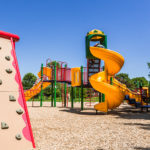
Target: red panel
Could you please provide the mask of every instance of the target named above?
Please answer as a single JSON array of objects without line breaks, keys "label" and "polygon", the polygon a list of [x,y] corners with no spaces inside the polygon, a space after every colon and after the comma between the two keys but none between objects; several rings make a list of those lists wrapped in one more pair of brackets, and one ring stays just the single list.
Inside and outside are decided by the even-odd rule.
[{"label": "red panel", "polygon": [[9,39],[13,38],[13,41],[18,41],[20,39],[18,35],[12,34],[7,32],[1,31],[0,32],[0,37],[7,38],[5,39]]}]

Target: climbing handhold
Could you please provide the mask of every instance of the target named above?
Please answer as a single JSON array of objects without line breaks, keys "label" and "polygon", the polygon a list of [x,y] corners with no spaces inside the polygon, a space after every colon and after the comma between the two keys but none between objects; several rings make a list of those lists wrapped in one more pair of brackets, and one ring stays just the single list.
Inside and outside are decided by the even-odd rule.
[{"label": "climbing handhold", "polygon": [[18,134],[15,136],[17,140],[21,140],[22,138],[23,137],[19,134]]},{"label": "climbing handhold", "polygon": [[6,69],[6,72],[10,74],[11,72],[12,74],[12,70],[9,68],[10,69]]},{"label": "climbing handhold", "polygon": [[16,111],[20,116],[23,112],[22,109],[17,109]]},{"label": "climbing handhold", "polygon": [[12,101],[16,101],[16,98],[14,96],[10,95],[9,96],[9,100]]},{"label": "climbing handhold", "polygon": [[10,127],[6,124],[8,123],[2,122],[1,123],[1,129],[8,129]]},{"label": "climbing handhold", "polygon": [[8,61],[10,61],[10,56],[5,56],[5,59]]},{"label": "climbing handhold", "polygon": [[2,80],[0,78],[0,85],[2,85]]}]

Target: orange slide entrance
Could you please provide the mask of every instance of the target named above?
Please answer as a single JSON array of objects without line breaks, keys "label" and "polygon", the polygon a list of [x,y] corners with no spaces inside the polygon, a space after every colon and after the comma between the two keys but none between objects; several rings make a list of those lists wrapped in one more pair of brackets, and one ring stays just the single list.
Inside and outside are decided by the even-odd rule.
[{"label": "orange slide entrance", "polygon": [[[43,84],[42,88],[44,89],[50,85],[52,83],[48,82],[44,82],[42,81],[41,80],[41,70],[38,74],[38,78],[39,77],[37,81],[35,82],[34,86],[30,89],[25,91],[24,93],[26,101],[27,101],[33,97],[41,92],[41,88],[42,82],[44,83]],[[43,79],[46,78],[48,79],[46,80],[50,80],[51,79],[52,69],[51,69],[47,67],[43,67]]]}]

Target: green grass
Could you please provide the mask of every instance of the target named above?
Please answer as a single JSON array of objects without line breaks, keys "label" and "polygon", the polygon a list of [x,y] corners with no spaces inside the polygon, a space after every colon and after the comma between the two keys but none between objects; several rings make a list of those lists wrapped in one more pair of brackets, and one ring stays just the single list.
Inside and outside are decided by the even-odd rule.
[{"label": "green grass", "polygon": [[[48,98],[44,96],[43,97],[43,102],[51,102],[51,97],[48,97]],[[32,98],[27,101],[40,101],[40,95],[39,97],[32,99],[34,98]],[[99,101],[99,97],[94,97],[93,96],[92,101],[98,102]],[[62,101],[60,97],[57,97],[56,100],[56,102],[62,102]],[[82,101],[78,98],[74,99],[74,102],[80,102]],[[89,102],[89,99],[88,101],[85,97],[84,100],[83,98],[84,102]],[[71,101],[70,99],[69,102]]]}]

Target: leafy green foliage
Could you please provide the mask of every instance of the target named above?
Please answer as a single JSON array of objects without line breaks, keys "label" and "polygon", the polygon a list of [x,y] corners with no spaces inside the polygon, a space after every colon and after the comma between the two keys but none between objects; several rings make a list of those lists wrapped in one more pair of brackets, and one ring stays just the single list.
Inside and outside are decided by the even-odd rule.
[{"label": "leafy green foliage", "polygon": [[133,78],[132,80],[134,83],[138,82],[142,83],[142,86],[148,86],[148,82],[145,77],[135,77],[137,78]]},{"label": "leafy green foliage", "polygon": [[52,96],[51,90],[51,86],[47,86],[49,87],[46,87],[43,91],[44,96],[49,97],[51,94]]},{"label": "leafy green foliage", "polygon": [[[150,63],[149,62],[147,63],[149,70],[150,68]],[[150,78],[150,73],[149,71],[148,77]]]},{"label": "leafy green foliage", "polygon": [[[52,89],[51,85],[47,87],[43,90],[43,92],[44,96],[48,97],[52,95]],[[56,97],[60,97],[61,95],[61,83],[56,83]]]},{"label": "leafy green foliage", "polygon": [[53,66],[54,68],[56,62],[56,65],[59,69],[61,67],[59,63],[57,61],[53,61],[47,64],[48,67],[52,67]]},{"label": "leafy green foliage", "polygon": [[136,87],[137,89],[137,83],[142,83],[142,86],[148,86],[148,82],[145,77],[135,77],[137,78],[130,79],[128,74],[124,73],[119,73],[121,74],[117,74],[116,77],[117,80],[124,84],[126,84],[129,89],[134,90]]},{"label": "leafy green foliage", "polygon": [[150,63],[149,62],[147,63],[149,70],[150,68]]},{"label": "leafy green foliage", "polygon": [[32,73],[29,73],[25,74],[22,80],[22,82],[24,90],[30,89],[33,85],[37,79],[37,77]]},{"label": "leafy green foliage", "polygon": [[132,80],[130,79],[128,74],[124,73],[119,73],[121,74],[117,74],[116,77],[117,80],[124,84],[126,84],[127,87],[132,90],[136,87],[135,86]]}]

